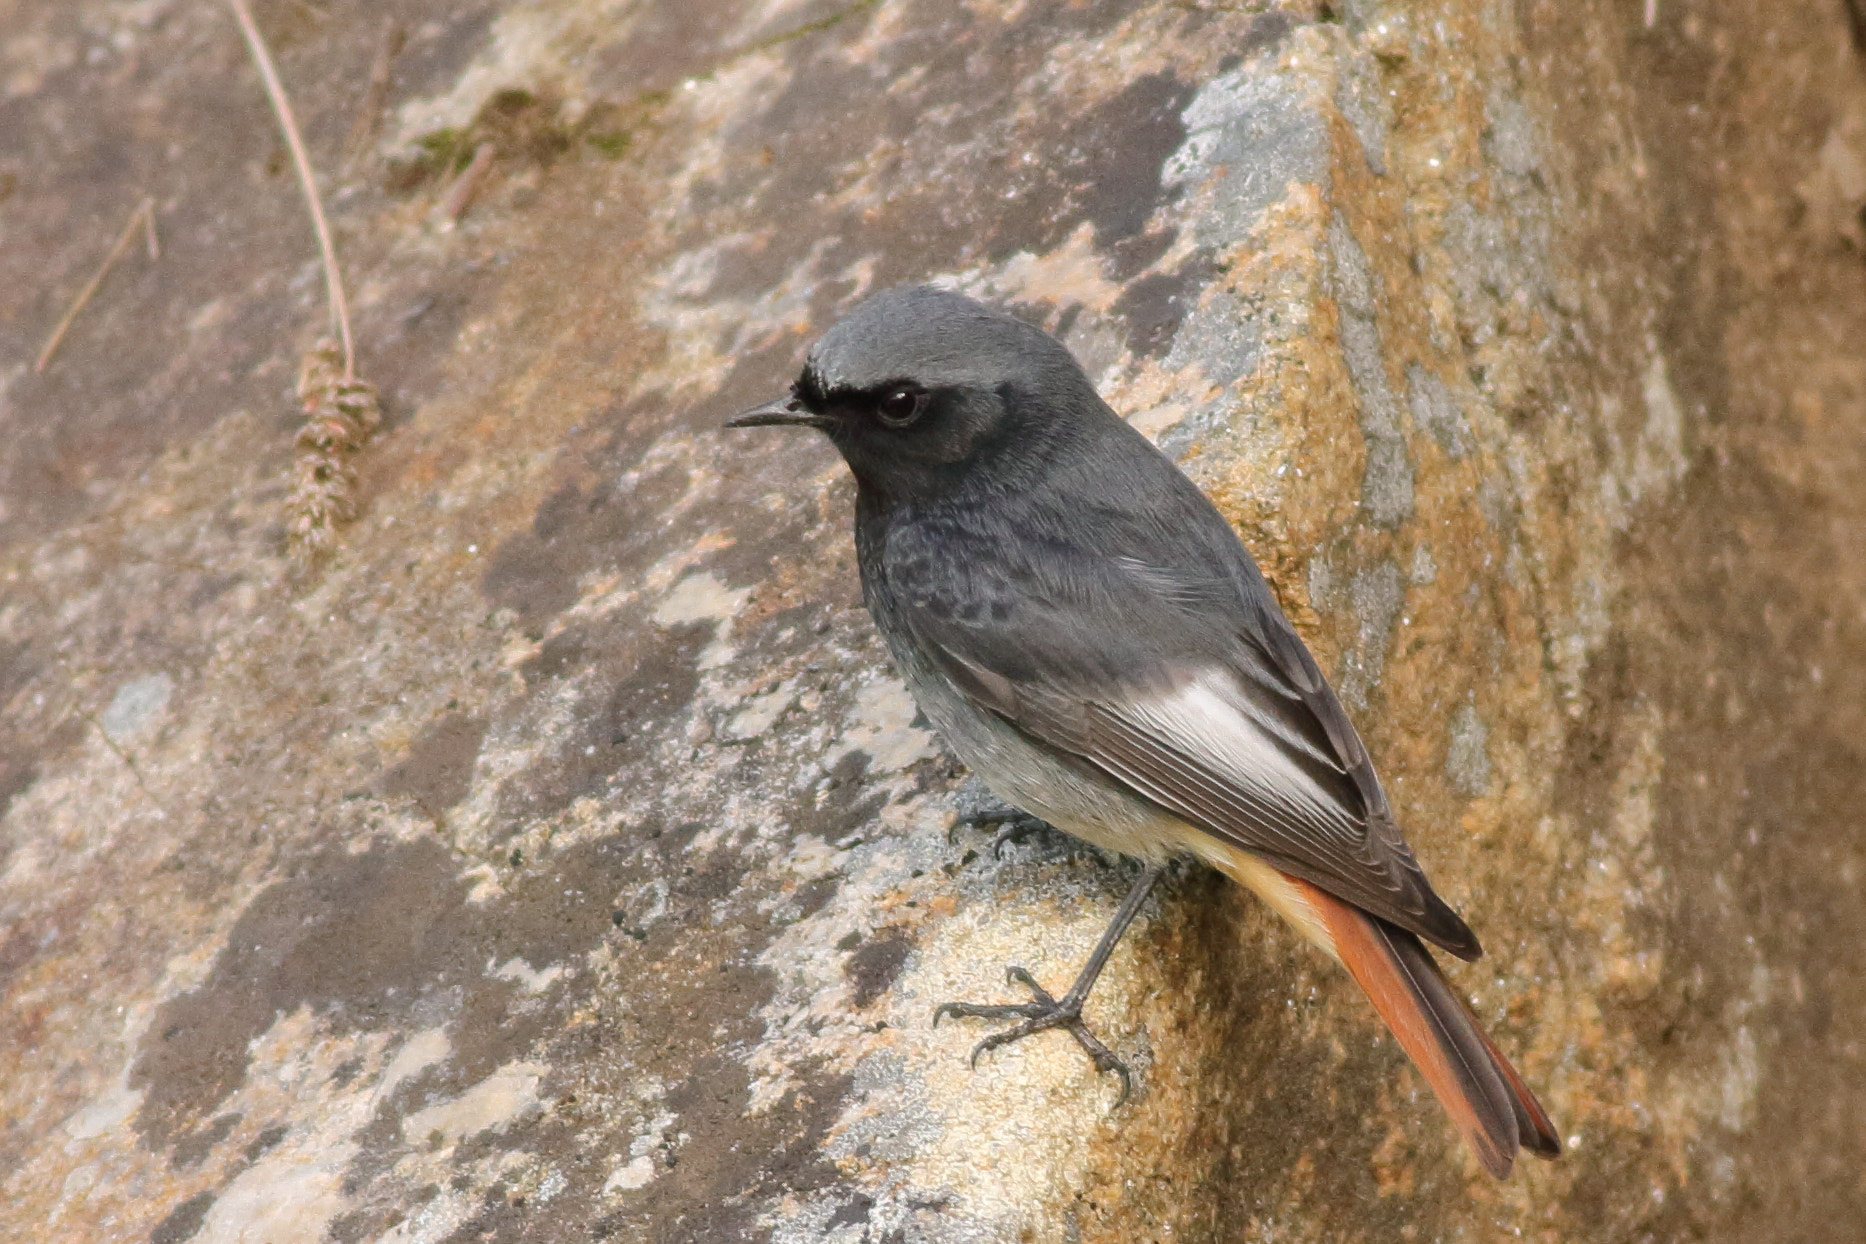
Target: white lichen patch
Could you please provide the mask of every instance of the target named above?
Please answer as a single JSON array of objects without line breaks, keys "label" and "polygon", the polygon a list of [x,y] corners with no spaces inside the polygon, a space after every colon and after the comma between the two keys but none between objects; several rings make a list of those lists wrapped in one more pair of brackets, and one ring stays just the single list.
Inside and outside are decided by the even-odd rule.
[{"label": "white lichen patch", "polygon": [[647,1186],[654,1179],[656,1172],[652,1158],[644,1153],[633,1157],[614,1171],[603,1184],[602,1191],[606,1193],[637,1190]]},{"label": "white lichen patch", "polygon": [[404,1117],[401,1132],[409,1144],[435,1147],[433,1137],[438,1136],[440,1149],[486,1131],[502,1131],[543,1106],[537,1093],[548,1068],[540,1064],[520,1061],[505,1065],[457,1097]]},{"label": "white lichen patch", "polygon": [[638,1190],[647,1186],[659,1174],[653,1152],[665,1145],[667,1136],[677,1121],[676,1116],[664,1110],[653,1116],[631,1140],[628,1149],[629,1159],[615,1168],[603,1184],[602,1191],[606,1194]]},{"label": "white lichen patch", "polygon": [[443,1186],[438,1194],[412,1209],[407,1217],[377,1238],[374,1244],[437,1244],[453,1236],[459,1229],[480,1208],[477,1200],[467,1192]]},{"label": "white lichen patch", "polygon": [[480,906],[506,894],[498,870],[490,863],[479,863],[463,873],[463,878],[472,881],[466,896],[468,902]]},{"label": "white lichen patch", "polygon": [[1734,1038],[1722,1052],[1722,1074],[1718,1082],[1718,1121],[1728,1130],[1740,1132],[1754,1115],[1757,1095],[1762,1078],[1761,1063],[1755,1038],[1748,1025],[1738,1025]]},{"label": "white lichen patch", "polygon": [[405,1082],[442,1063],[452,1054],[452,1045],[444,1026],[419,1030],[404,1041],[382,1071],[373,1091],[376,1101],[387,1099]]},{"label": "white lichen patch", "polygon": [[168,702],[174,688],[173,679],[166,673],[158,672],[128,681],[121,686],[100,718],[100,724],[113,741],[121,746],[133,743],[154,721]]},{"label": "white lichen patch", "polygon": [[1487,747],[1489,731],[1473,704],[1465,703],[1458,708],[1451,719],[1445,771],[1455,788],[1467,796],[1480,797],[1489,793],[1492,769]]},{"label": "white lichen patch", "polygon": [[518,985],[531,995],[540,995],[565,975],[567,968],[563,963],[553,964],[541,969],[535,969],[521,957],[514,957],[495,967],[489,964],[488,974],[494,978],[510,981]]},{"label": "white lichen patch", "polygon": [[730,741],[747,741],[764,735],[795,705],[798,697],[798,682],[794,679],[763,689],[742,701],[743,706],[727,720],[723,734]]},{"label": "white lichen patch", "polygon": [[358,1149],[353,1142],[310,1145],[288,1142],[266,1153],[219,1194],[194,1238],[202,1244],[320,1244],[329,1225],[348,1205],[342,1191],[343,1174]]},{"label": "white lichen patch", "polygon": [[736,651],[731,643],[731,624],[751,596],[749,588],[731,588],[711,572],[702,572],[681,580],[655,610],[651,616],[657,624],[666,627],[699,622],[712,622],[718,624],[714,639],[702,652],[699,662],[700,669],[714,669],[729,663]]},{"label": "white lichen patch", "polygon": [[1635,447],[1626,484],[1627,491],[1632,500],[1637,501],[1677,482],[1684,474],[1687,464],[1685,453],[1685,419],[1679,398],[1671,385],[1664,356],[1655,351],[1642,380],[1641,388],[1646,419]]},{"label": "white lichen patch", "polygon": [[963,291],[980,298],[1038,304],[1059,308],[1079,306],[1101,314],[1111,311],[1126,287],[1108,278],[1104,271],[1105,259],[1094,246],[1094,228],[1086,222],[1074,229],[1059,247],[1041,255],[1020,251],[993,268],[979,270],[972,282],[953,282]]},{"label": "white lichen patch", "polygon": [[932,733],[917,726],[918,708],[904,684],[891,674],[878,674],[857,693],[851,720],[838,742],[825,757],[824,768],[831,768],[844,756],[859,750],[869,756],[868,772],[878,775],[899,772],[917,761],[936,754]]},{"label": "white lichen patch", "polygon": [[89,1141],[110,1135],[127,1124],[140,1108],[144,1095],[141,1091],[129,1088],[127,1081],[128,1066],[124,1066],[123,1073],[103,1094],[93,1098],[64,1121],[63,1129],[74,1141]]}]

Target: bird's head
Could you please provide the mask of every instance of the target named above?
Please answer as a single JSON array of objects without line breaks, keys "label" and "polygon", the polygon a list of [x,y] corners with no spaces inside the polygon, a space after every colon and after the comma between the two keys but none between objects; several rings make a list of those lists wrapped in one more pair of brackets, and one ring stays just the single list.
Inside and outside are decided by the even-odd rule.
[{"label": "bird's head", "polygon": [[739,414],[727,426],[807,425],[827,433],[864,487],[890,502],[930,500],[962,486],[1015,488],[1028,471],[1087,430],[1090,419],[1109,416],[1088,379],[1066,347],[1039,328],[954,292],[925,285],[892,289],[865,300],[817,341],[789,395]]}]

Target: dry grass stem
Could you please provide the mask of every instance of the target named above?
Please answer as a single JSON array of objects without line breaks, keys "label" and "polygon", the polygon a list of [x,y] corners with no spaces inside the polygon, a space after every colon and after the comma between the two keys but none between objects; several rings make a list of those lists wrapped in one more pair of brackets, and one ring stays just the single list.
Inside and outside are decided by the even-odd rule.
[{"label": "dry grass stem", "polygon": [[[356,376],[354,346],[339,265],[309,158],[287,96],[245,0],[228,0],[260,72],[270,101],[290,149],[318,241],[326,281],[330,318],[339,339],[322,338],[301,360],[298,395],[306,420],[296,437],[293,488],[287,503],[287,534],[294,552],[307,560],[332,546],[337,526],[355,517],[355,472],[351,461],[380,423],[380,405],[375,387]],[[385,48],[372,72],[372,93],[378,80],[386,92],[390,60],[399,44],[391,27],[385,30]]]},{"label": "dry grass stem", "polygon": [[98,290],[111,269],[129,247],[140,225],[144,230],[151,259],[160,258],[154,223],[154,199],[145,197],[132,213],[109,252],[93,276],[80,292],[48,338],[34,364],[34,373],[43,372],[76,319]]},{"label": "dry grass stem", "polygon": [[486,173],[492,165],[496,153],[495,144],[483,141],[477,147],[471,161],[450,186],[439,207],[438,216],[442,229],[451,229],[456,226],[470,205]]},{"label": "dry grass stem", "polygon": [[331,321],[341,340],[343,360],[343,379],[354,379],[354,348],[344,291],[329,228],[317,189],[312,168],[290,105],[269,53],[245,0],[228,0],[260,72],[270,101],[286,138],[316,233],[324,268]]}]

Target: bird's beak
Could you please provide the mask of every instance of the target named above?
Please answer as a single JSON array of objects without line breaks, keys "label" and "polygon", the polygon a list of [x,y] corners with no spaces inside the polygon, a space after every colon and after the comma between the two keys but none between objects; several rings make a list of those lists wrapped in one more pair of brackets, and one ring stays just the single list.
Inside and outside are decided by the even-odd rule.
[{"label": "bird's beak", "polygon": [[812,412],[795,396],[786,396],[746,410],[728,420],[724,426],[731,428],[767,426],[803,426],[821,429],[828,426],[828,420]]}]

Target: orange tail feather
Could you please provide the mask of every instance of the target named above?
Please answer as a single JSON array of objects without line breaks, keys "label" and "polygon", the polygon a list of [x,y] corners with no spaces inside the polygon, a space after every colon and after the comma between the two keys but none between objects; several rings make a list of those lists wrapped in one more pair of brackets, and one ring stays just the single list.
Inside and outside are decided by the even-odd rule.
[{"label": "orange tail feather", "polygon": [[1545,1159],[1560,1155],[1559,1133],[1531,1091],[1486,1035],[1418,938],[1337,899],[1309,883],[1290,877],[1289,881],[1328,930],[1338,958],[1357,981],[1486,1169],[1498,1178],[1508,1176],[1519,1146]]}]

